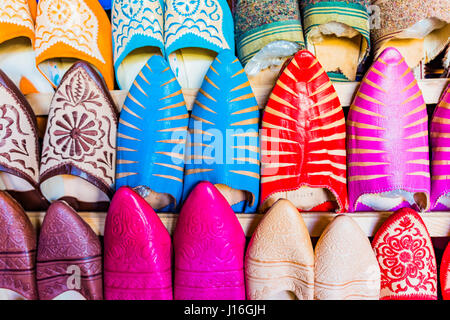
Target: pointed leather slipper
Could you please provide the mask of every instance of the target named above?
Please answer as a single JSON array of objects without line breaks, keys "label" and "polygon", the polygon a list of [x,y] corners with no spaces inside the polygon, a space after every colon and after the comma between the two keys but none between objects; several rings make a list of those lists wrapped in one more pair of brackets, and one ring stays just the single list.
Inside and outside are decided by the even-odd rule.
[{"label": "pointed leather slipper", "polygon": [[450,208],[450,179],[448,179],[448,173],[450,169],[450,154],[448,153],[450,144],[450,85],[449,83],[434,111],[431,124],[430,130],[432,153],[432,166],[431,171],[432,175],[431,182],[431,210],[438,211],[448,211]]},{"label": "pointed leather slipper", "polygon": [[357,78],[358,67],[362,67],[370,52],[370,20],[369,9],[370,1],[364,0],[337,0],[333,1],[319,0],[317,1],[299,1],[302,5],[302,12],[305,30],[305,37],[307,49],[313,53],[318,59],[326,71],[331,80],[336,82],[355,81]]},{"label": "pointed leather slipper", "polygon": [[41,227],[38,246],[37,261],[37,281],[40,300],[103,300],[102,262],[102,250],[100,240],[91,228],[69,205],[62,201],[55,201],[48,209]]},{"label": "pointed leather slipper", "polygon": [[161,56],[153,56],[143,68],[135,80],[126,99],[120,115],[117,139],[116,186],[116,190],[123,186],[129,186],[139,193],[155,210],[172,212],[178,211],[182,198],[185,148],[189,118],[181,88],[167,62]]},{"label": "pointed leather slipper", "polygon": [[110,90],[114,90],[114,79],[112,46],[111,25],[108,17],[98,1],[76,0],[60,0],[56,3],[52,0],[39,0],[36,21],[34,46],[36,54],[36,63],[39,70],[55,88],[59,86],[60,82],[64,75],[79,59],[91,64],[101,74]]},{"label": "pointed leather slipper", "polygon": [[404,208],[397,211],[386,220],[377,232],[372,242],[372,246],[376,255],[381,271],[381,289],[380,298],[383,300],[437,300],[437,270],[434,249],[427,229],[420,215],[415,211],[409,208]]},{"label": "pointed leather slipper", "polygon": [[61,199],[67,201],[75,210],[86,211],[106,211],[113,193],[115,172],[117,117],[116,107],[103,81],[93,68],[84,62],[77,62],[64,76],[51,102],[46,132],[44,137],[40,171],[40,187],[43,194],[49,201]]},{"label": "pointed leather slipper", "polygon": [[245,235],[239,222],[226,200],[216,188],[210,182],[201,182],[193,190],[184,204],[178,219],[174,233],[175,268],[174,275],[174,299],[179,300],[245,300],[244,258],[245,240]]},{"label": "pointed leather slipper", "polygon": [[336,92],[325,71],[315,57],[309,51],[303,50],[298,52],[280,76],[264,111],[261,134],[261,160],[262,164],[261,193],[261,210],[264,211],[281,198],[289,199],[300,211],[335,210],[339,212],[345,212],[348,206],[346,179],[345,120],[343,110]]},{"label": "pointed leather slipper", "polygon": [[187,146],[187,161],[186,165],[183,198],[187,198],[193,188],[201,181],[208,181],[214,184],[227,199],[235,212],[255,212],[259,201],[260,162],[259,157],[259,110],[252,90],[242,67],[238,60],[230,50],[224,50],[216,58],[207,74],[194,104],[189,125],[190,134]]},{"label": "pointed leather slipper", "polygon": [[45,77],[40,73],[36,66],[36,55],[33,48],[33,44],[35,40],[34,11],[36,7],[36,1],[28,0],[16,0],[12,1],[3,1],[0,10],[0,69],[5,72],[20,90],[23,94],[40,93],[51,93],[54,91],[52,87]]},{"label": "pointed leather slipper", "polygon": [[[394,47],[400,51],[405,58],[406,62],[413,71],[417,79],[424,79],[426,72],[425,65],[436,58],[446,50],[450,41],[450,13],[448,0],[439,0],[429,1],[425,3],[421,0],[398,0],[393,3],[389,1],[376,0],[371,2],[376,5],[378,14],[375,22],[380,25],[371,29],[371,36],[374,42],[374,49],[375,58],[383,52],[387,47]],[[448,64],[450,60],[450,53],[448,50],[444,56],[444,65],[446,61],[448,72]]]},{"label": "pointed leather slipper", "polygon": [[217,54],[224,50],[228,49],[235,52],[234,25],[233,16],[226,0],[197,0],[191,1],[165,0],[164,35],[165,55],[181,86],[187,102],[190,109],[207,71]]},{"label": "pointed leather slipper", "polygon": [[0,190],[6,190],[22,205],[25,210],[44,210],[48,207],[48,203],[41,193],[38,186],[39,178],[39,162],[40,154],[36,118],[34,113],[24,96],[4,72],[0,70],[0,95],[2,102],[0,109]]},{"label": "pointed leather slipper", "polygon": [[114,0],[111,19],[112,23],[113,50],[116,79],[120,89],[128,91],[132,85],[135,78],[151,56],[157,54],[162,55],[164,52],[163,28],[164,22],[164,0],[150,1]]},{"label": "pointed leather slipper", "polygon": [[348,184],[351,211],[394,211],[403,207],[410,207],[426,211],[430,209],[430,184],[429,161],[428,132],[428,118],[426,106],[421,91],[411,70],[398,50],[394,48],[387,48],[374,63],[364,77],[351,106],[347,120]]},{"label": "pointed leather slipper", "polygon": [[104,240],[105,250],[105,259],[104,263],[105,269],[105,300],[172,300],[172,274],[171,269],[172,247],[170,235],[152,208],[136,193],[131,188],[121,187],[116,193],[111,203],[105,223],[105,236]]},{"label": "pointed leather slipper", "polygon": [[38,293],[36,283],[36,267],[35,263],[36,255],[36,235],[34,227],[23,209],[11,196],[0,190],[0,300],[34,300],[38,299]]},{"label": "pointed leather slipper", "polygon": [[442,257],[440,268],[440,278],[441,290],[442,296],[444,300],[450,300],[450,243],[449,241]]},{"label": "pointed leather slipper", "polygon": [[279,199],[264,216],[253,234],[247,249],[245,261],[246,285],[247,297],[251,300],[270,300],[274,299],[287,300],[312,300],[314,295],[314,253],[309,233],[301,215],[295,206],[287,200]]},{"label": "pointed leather slipper", "polygon": [[370,242],[365,234],[354,220],[348,216],[339,215],[326,227],[318,241],[315,248],[315,283],[314,298],[320,300],[378,300],[380,295],[380,269],[376,258],[371,246]]}]

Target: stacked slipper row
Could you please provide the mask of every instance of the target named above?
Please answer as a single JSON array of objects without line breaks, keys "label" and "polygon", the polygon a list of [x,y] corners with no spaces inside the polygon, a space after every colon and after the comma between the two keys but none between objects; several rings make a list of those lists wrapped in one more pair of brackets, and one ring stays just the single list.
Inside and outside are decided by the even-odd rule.
[{"label": "stacked slipper row", "polygon": [[410,208],[400,209],[389,217],[380,228],[371,242],[350,215],[339,215],[326,227],[314,248],[302,216],[289,200],[279,199],[268,211],[257,227],[248,245],[240,223],[225,197],[210,182],[201,182],[193,189],[183,206],[172,238],[151,206],[131,188],[121,187],[115,194],[108,212],[105,224],[103,255],[100,240],[85,221],[64,201],[53,201],[44,218],[38,240],[33,226],[21,206],[7,193],[0,191],[0,298],[12,300],[34,299],[81,300],[283,300],[344,300],[351,299],[366,300],[437,300],[439,289],[444,299],[450,299],[450,243],[444,253],[439,270],[430,236],[420,216]]}]

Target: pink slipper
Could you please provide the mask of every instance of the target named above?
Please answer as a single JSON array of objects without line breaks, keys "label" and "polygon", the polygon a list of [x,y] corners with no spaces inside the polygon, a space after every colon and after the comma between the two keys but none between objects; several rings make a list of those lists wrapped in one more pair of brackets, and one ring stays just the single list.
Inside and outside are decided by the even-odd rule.
[{"label": "pink slipper", "polygon": [[415,211],[409,208],[404,208],[397,211],[388,218],[377,232],[372,242],[372,246],[377,257],[381,272],[381,285],[380,300],[437,300],[437,272],[435,254],[429,233],[420,215]]},{"label": "pink slipper", "polygon": [[440,279],[442,296],[444,300],[450,300],[450,242],[449,242],[444,252],[441,263],[440,270]]},{"label": "pink slipper", "polygon": [[122,186],[115,194],[111,203],[106,220],[104,237],[105,253],[104,263],[105,295],[105,300],[172,300],[172,292],[171,259],[172,254],[171,239],[169,234],[157,215],[146,201],[130,188]]},{"label": "pink slipper", "polygon": [[244,262],[245,235],[236,216],[227,201],[217,189],[210,182],[201,182],[195,187],[186,200],[179,216],[174,235],[175,264],[174,295],[175,300],[245,300]]},{"label": "pink slipper", "polygon": [[86,222],[68,205],[63,201],[56,201],[50,205],[42,224],[38,243],[37,264],[37,281],[39,297],[42,300],[103,300],[103,293],[101,244],[98,237]]}]

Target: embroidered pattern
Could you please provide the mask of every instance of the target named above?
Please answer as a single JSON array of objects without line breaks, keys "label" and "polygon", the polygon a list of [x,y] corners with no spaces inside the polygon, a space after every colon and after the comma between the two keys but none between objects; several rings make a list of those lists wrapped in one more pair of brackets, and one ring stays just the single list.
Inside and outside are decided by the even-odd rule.
[{"label": "embroidered pattern", "polygon": [[28,179],[32,180],[35,184],[39,181],[37,136],[35,130],[32,120],[26,110],[21,108],[20,103],[11,95],[10,91],[3,87],[0,87],[0,95],[2,98],[2,104],[0,104],[0,165],[14,170],[26,175]]},{"label": "embroidered pattern", "polygon": [[210,0],[171,0],[166,2],[165,25],[165,44],[167,49],[175,42],[187,34],[191,34],[197,36],[210,43],[222,49],[229,49],[230,46],[223,35],[223,11],[218,2]]},{"label": "embroidered pattern", "polygon": [[77,68],[63,79],[59,89],[55,94],[49,116],[46,134],[44,138],[41,165],[41,177],[59,165],[70,163],[80,169],[96,177],[109,186],[113,186],[115,171],[115,160],[116,120],[113,114],[107,112],[109,102],[93,79],[81,68]]},{"label": "embroidered pattern", "polygon": [[100,51],[98,43],[99,25],[98,21],[94,13],[83,0],[57,0],[47,1],[43,0],[39,2],[36,24],[36,39],[35,46],[36,56],[38,57],[50,48],[58,43],[63,43],[72,47],[104,63],[106,63]]},{"label": "embroidered pattern", "polygon": [[25,27],[33,31],[34,31],[33,21],[32,20],[27,0],[17,0],[13,1],[0,1],[0,23],[9,23],[14,24]]},{"label": "embroidered pattern", "polygon": [[114,62],[121,56],[128,45],[135,35],[140,35],[152,38],[161,43],[161,47],[163,47],[163,8],[161,7],[160,0],[123,0],[114,2],[112,18],[112,33],[114,41]]}]

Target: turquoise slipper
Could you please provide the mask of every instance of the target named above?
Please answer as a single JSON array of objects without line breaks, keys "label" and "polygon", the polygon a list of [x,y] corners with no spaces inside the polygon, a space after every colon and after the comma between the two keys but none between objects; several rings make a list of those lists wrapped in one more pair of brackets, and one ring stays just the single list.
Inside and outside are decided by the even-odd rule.
[{"label": "turquoise slipper", "polygon": [[177,209],[181,201],[183,181],[185,146],[189,116],[180,86],[177,81],[167,62],[160,56],[153,56],[143,68],[134,82],[126,99],[120,115],[117,138],[116,183],[116,190],[123,186],[129,186],[139,193],[155,210],[164,211],[172,211]]},{"label": "turquoise slipper", "polygon": [[193,108],[189,126],[190,133],[187,146],[186,167],[183,195],[184,199],[188,196],[191,190],[201,181],[208,181],[214,184],[225,197],[235,212],[255,212],[259,201],[260,167],[259,138],[259,109],[246,75],[239,61],[230,50],[224,50],[218,55],[206,74]]},{"label": "turquoise slipper", "polygon": [[117,83],[120,89],[125,90],[129,90],[137,75],[151,56],[164,53],[163,26],[164,2],[161,0],[148,1],[144,0],[114,0],[111,17],[112,21],[113,50],[114,58],[114,65]]}]

